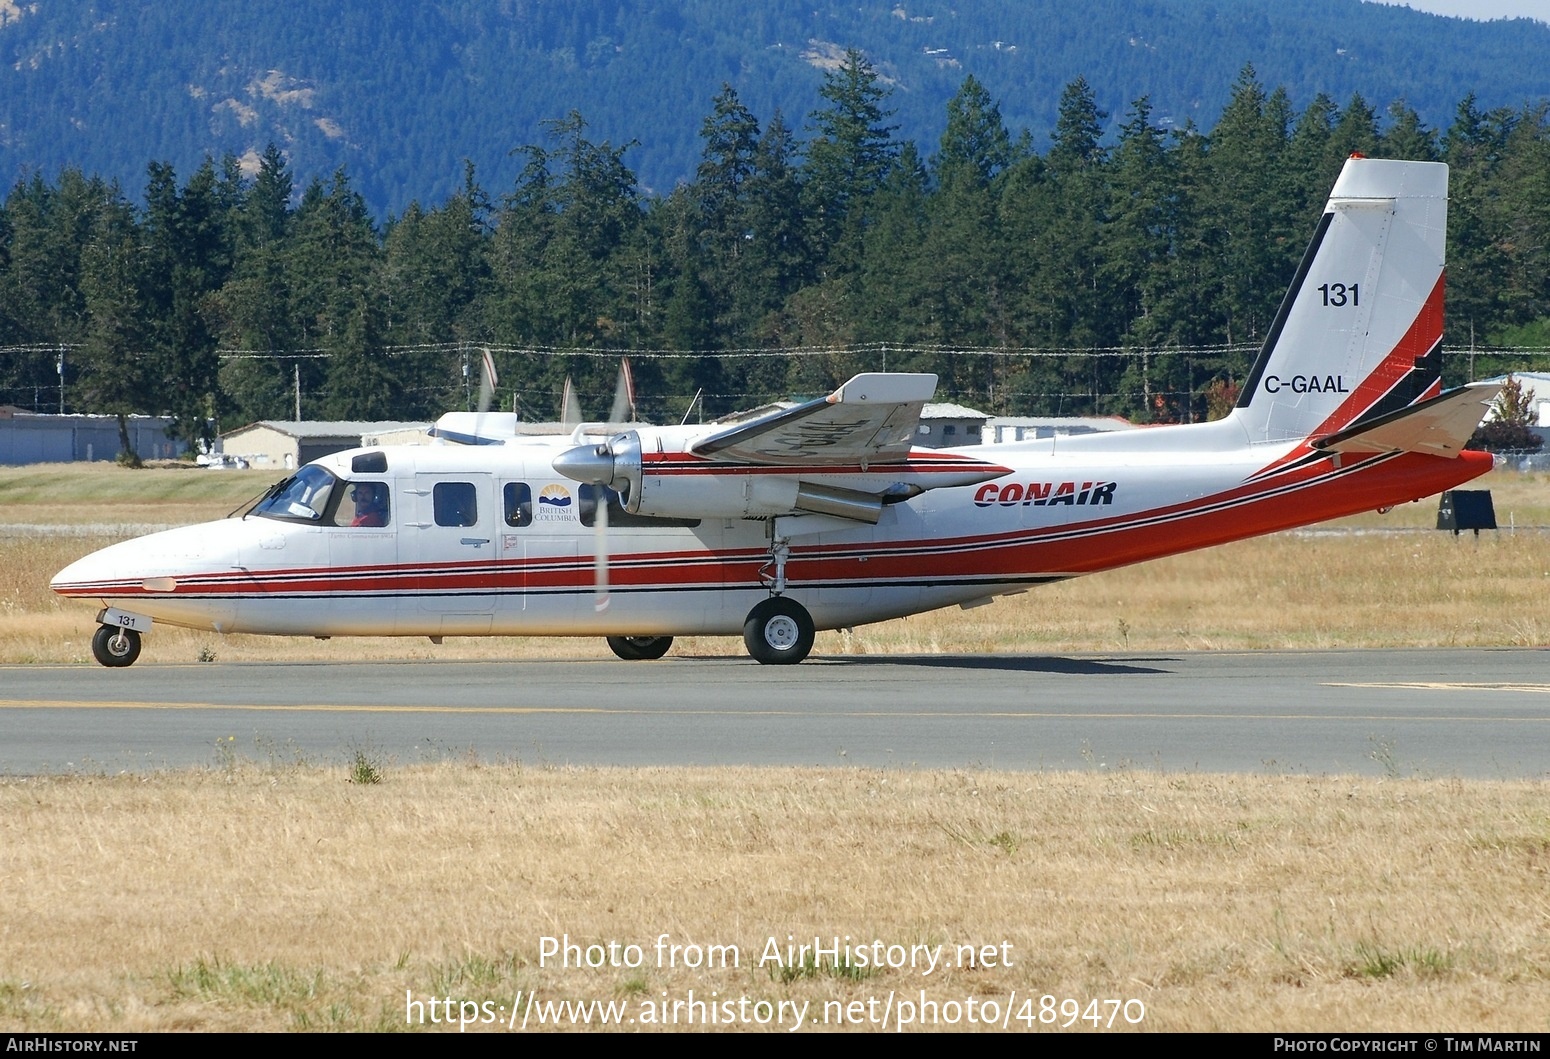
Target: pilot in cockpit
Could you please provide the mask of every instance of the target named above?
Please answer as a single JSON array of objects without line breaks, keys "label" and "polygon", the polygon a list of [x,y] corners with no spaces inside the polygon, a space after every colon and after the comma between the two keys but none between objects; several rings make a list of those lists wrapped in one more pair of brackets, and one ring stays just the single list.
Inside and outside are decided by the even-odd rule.
[{"label": "pilot in cockpit", "polygon": [[388,524],[389,516],[388,493],[386,484],[381,483],[362,482],[352,485],[351,496],[356,511],[349,525],[357,527],[382,527]]}]

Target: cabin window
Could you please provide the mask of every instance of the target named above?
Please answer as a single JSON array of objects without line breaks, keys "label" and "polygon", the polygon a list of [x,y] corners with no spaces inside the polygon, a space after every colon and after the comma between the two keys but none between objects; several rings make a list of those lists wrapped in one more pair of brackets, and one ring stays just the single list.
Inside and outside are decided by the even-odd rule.
[{"label": "cabin window", "polygon": [[433,486],[433,511],[436,525],[446,527],[466,527],[475,525],[478,521],[476,491],[473,483],[455,482],[439,482]]},{"label": "cabin window", "polygon": [[532,521],[532,500],[531,487],[526,483],[513,482],[504,484],[503,493],[505,523],[510,527],[519,528],[529,526]]},{"label": "cabin window", "polygon": [[333,517],[333,524],[337,526],[362,527],[385,527],[390,525],[390,489],[386,482],[352,482],[347,484]]}]

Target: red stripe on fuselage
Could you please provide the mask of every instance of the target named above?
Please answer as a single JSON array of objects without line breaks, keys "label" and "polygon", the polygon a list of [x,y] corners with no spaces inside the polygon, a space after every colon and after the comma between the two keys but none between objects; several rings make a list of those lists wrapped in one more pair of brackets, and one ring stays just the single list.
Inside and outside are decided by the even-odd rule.
[{"label": "red stripe on fuselage", "polygon": [[[1490,455],[1466,452],[1457,460],[1413,454],[1374,456],[1336,466],[1332,459],[1289,472],[1274,479],[1173,505],[1089,521],[943,538],[794,547],[787,570],[789,585],[850,583],[872,584],[969,581],[990,583],[1093,572],[1312,523],[1431,495],[1490,470]],[[576,558],[425,564],[408,567],[311,568],[181,577],[172,598],[212,599],[260,595],[346,596],[592,591],[593,557],[585,554]],[[720,551],[676,551],[617,556],[610,564],[610,582],[616,589],[710,589],[753,586],[768,554],[761,548]],[[61,594],[90,598],[151,600],[169,595],[143,592],[139,578],[118,583],[60,587]],[[972,518],[977,510],[966,493],[964,507],[948,517]]]}]

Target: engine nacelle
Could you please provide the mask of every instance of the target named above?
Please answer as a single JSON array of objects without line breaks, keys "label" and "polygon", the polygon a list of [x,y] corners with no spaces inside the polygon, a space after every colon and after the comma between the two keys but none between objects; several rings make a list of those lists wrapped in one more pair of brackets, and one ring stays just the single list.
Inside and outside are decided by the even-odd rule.
[{"label": "engine nacelle", "polygon": [[763,464],[706,457],[688,450],[687,439],[670,430],[644,437],[640,431],[621,432],[602,444],[575,447],[554,458],[555,470],[575,480],[605,486],[619,493],[624,508],[637,515],[680,518],[763,518],[800,513],[826,514],[875,525],[887,504],[906,500],[930,488],[976,484],[1006,474],[1004,467],[960,455],[924,450],[912,451],[906,460],[874,465]]}]

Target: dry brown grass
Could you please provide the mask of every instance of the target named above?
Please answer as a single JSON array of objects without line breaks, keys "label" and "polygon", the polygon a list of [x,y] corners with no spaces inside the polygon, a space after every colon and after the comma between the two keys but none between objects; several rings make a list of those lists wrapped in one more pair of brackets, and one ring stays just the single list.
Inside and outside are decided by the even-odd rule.
[{"label": "dry brown grass", "polygon": [[1281,649],[1396,646],[1544,644],[1550,637],[1544,600],[1550,571],[1550,535],[1521,533],[1515,536],[1457,540],[1446,534],[1350,537],[1273,536],[1062,583],[964,614],[952,611],[857,630],[853,647],[862,652],[960,651],[1015,652],[1148,650]]},{"label": "dry brown grass", "polygon": [[[519,989],[546,999],[662,1000],[696,995],[814,1002],[905,996],[947,1000],[1055,997],[1141,999],[1152,1030],[1532,1030],[1550,1029],[1550,822],[1543,783],[1100,773],[997,773],[834,770],[540,769],[474,763],[403,767],[367,761],[381,782],[352,785],[344,768],[237,765],[161,775],[0,780],[0,846],[4,851],[0,1027],[9,1030],[404,1028],[407,993],[511,1005]],[[844,974],[824,962],[802,974],[755,965],[768,940],[788,938],[1009,947],[1012,967]],[[577,944],[638,943],[647,955],[642,969],[540,967],[539,938],[566,935]],[[664,932],[675,944],[738,945],[738,969],[658,968],[653,945]]]},{"label": "dry brown grass", "polygon": [[[1008,997],[1137,998],[1146,1004],[1144,1028],[1183,1030],[1550,1030],[1550,819],[1542,783],[1091,773],[999,773],[757,769],[571,770],[482,763],[403,766],[360,753],[354,772],[274,761],[164,774],[0,779],[0,1030],[404,1029],[406,993],[511,1006],[516,995],[643,1002],[708,996],[821,1002],[921,995],[939,1002]],[[1009,651],[1545,643],[1550,537],[1523,531],[1456,540],[1441,534],[1278,536],[1057,585],[967,613],[954,610],[819,638],[818,652]],[[86,660],[92,609],[47,592],[50,574],[111,536],[0,537],[0,661]],[[147,646],[151,659],[451,657],[603,653],[599,641],[315,641],[211,636],[161,628]],[[790,974],[752,965],[771,936],[1009,947],[1013,966],[922,975],[905,970],[853,976],[826,965]],[[564,934],[579,943],[638,943],[648,956],[642,969],[540,967],[539,937]],[[0,472],[0,524],[95,522],[37,480],[7,491]],[[1492,475],[1502,524],[1550,525],[1545,476]],[[658,968],[652,947],[662,933],[675,942],[739,946],[739,969]],[[177,523],[224,514],[229,496],[161,498],[135,519]],[[1429,503],[1348,524],[1428,525],[1436,508]],[[247,489],[232,479],[184,477],[175,489]],[[735,652],[732,640],[681,643],[691,653]]]}]

